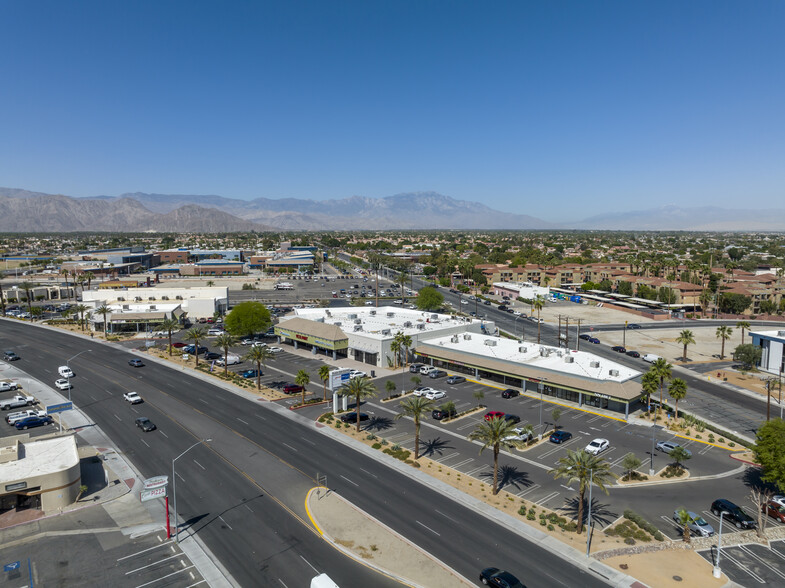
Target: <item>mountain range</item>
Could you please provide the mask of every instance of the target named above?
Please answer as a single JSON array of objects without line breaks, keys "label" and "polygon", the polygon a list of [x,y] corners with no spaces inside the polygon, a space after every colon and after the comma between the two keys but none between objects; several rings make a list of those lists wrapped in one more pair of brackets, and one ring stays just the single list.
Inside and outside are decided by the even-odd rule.
[{"label": "mountain range", "polygon": [[495,210],[481,203],[459,200],[433,192],[405,193],[381,198],[353,197],[320,201],[294,198],[245,200],[212,195],[180,195],[128,193],[117,196],[74,197],[33,192],[21,189],[0,188],[0,232],[63,232],[86,231],[129,232],[185,232],[204,233],[297,230],[475,229],[498,230],[539,230],[562,229],[597,230],[785,231],[785,210],[733,210],[716,207],[688,208],[665,206],[654,209],[603,214],[577,222],[555,224],[529,215],[513,214]]}]

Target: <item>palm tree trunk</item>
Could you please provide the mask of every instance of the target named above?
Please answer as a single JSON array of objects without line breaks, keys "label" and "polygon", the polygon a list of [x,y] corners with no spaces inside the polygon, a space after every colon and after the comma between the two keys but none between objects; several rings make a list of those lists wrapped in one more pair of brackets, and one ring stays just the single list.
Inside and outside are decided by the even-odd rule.
[{"label": "palm tree trunk", "polygon": [[722,340],[721,349],[721,358],[719,359],[724,359],[724,354],[725,340],[723,336]]},{"label": "palm tree trunk", "polygon": [[261,386],[260,382],[261,372],[261,362],[257,362],[257,389],[260,390]]},{"label": "palm tree trunk", "polygon": [[172,354],[172,339],[171,332],[170,330],[168,335],[169,345],[169,355],[171,358]]},{"label": "palm tree trunk", "polygon": [[678,421],[678,399],[676,399],[675,402],[675,420]]},{"label": "palm tree trunk", "polygon": [[327,399],[326,392],[326,380],[324,380],[323,383],[323,400],[325,403]]},{"label": "palm tree trunk", "polygon": [[496,495],[498,492],[498,457],[499,451],[498,446],[494,446],[494,457],[493,480],[493,495]]},{"label": "palm tree trunk", "polygon": [[228,371],[228,348],[225,349],[225,353],[224,360],[225,358],[224,369],[224,375],[226,375]]},{"label": "palm tree trunk", "polygon": [[683,348],[683,361],[686,362],[687,360],[687,345],[685,344]]},{"label": "palm tree trunk", "polygon": [[305,403],[305,386],[303,386],[301,398],[301,405],[304,405]]},{"label": "palm tree trunk", "polygon": [[[104,315],[104,328],[105,340],[108,340],[108,336],[107,325],[106,315]],[[171,336],[170,338],[170,356],[171,354]]]},{"label": "palm tree trunk", "polygon": [[658,410],[660,417],[662,416],[663,400],[663,382],[661,378],[660,383],[660,397],[659,410]]},{"label": "palm tree trunk", "polygon": [[415,421],[415,446],[414,451],[415,455],[414,458],[416,461],[419,457],[419,445],[420,429],[420,425],[419,421]]},{"label": "palm tree trunk", "polygon": [[578,515],[577,513],[578,520],[578,524],[577,533],[581,535],[583,528],[583,514],[584,506],[585,490],[582,486],[579,492]]},{"label": "palm tree trunk", "polygon": [[356,430],[359,434],[360,430],[360,398],[358,394],[356,397],[355,409],[356,417]]}]

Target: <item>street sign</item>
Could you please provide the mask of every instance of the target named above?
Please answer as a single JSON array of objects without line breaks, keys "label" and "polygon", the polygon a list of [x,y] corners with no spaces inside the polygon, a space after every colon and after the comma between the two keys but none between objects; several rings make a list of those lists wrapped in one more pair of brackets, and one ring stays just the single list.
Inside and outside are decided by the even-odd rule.
[{"label": "street sign", "polygon": [[165,487],[168,483],[168,476],[157,476],[144,480],[143,484],[145,490],[150,490],[158,488]]},{"label": "street sign", "polygon": [[143,490],[140,495],[141,502],[145,502],[153,499],[165,497],[166,495],[166,486],[149,490]]},{"label": "street sign", "polygon": [[17,561],[4,565],[3,571],[5,572],[9,572],[17,570],[20,568],[20,561]]},{"label": "street sign", "polygon": [[73,408],[72,402],[59,403],[61,404],[50,405],[46,406],[46,410],[47,414],[52,414],[62,412],[69,410]]}]

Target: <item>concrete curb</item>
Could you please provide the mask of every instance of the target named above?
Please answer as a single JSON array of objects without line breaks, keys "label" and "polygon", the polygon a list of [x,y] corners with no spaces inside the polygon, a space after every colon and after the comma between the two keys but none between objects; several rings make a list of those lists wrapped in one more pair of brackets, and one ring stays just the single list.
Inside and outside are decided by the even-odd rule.
[{"label": "concrete curb", "polygon": [[730,477],[744,471],[749,466],[743,465],[738,468],[717,474],[703,476],[699,476],[682,479],[666,480],[660,480],[648,482],[637,482],[630,484],[616,484],[610,487],[613,488],[630,488],[652,486],[680,483],[685,483]]}]

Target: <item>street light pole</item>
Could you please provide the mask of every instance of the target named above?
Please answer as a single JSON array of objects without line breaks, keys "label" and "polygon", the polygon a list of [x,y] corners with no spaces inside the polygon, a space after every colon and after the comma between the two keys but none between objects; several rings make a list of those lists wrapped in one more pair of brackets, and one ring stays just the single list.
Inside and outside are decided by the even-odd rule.
[{"label": "street light pole", "polygon": [[[91,352],[92,350],[91,349],[87,349],[80,352],[70,358],[66,360],[66,366],[69,370],[70,372],[70,364],[69,366],[70,361],[74,359],[80,355],[87,352]],[[70,374],[67,378],[67,379],[69,386],[68,391],[69,395],[68,400],[69,398],[69,402],[71,402],[71,388],[70,381],[71,377]]]},{"label": "street light pole", "polygon": [[654,469],[653,460],[655,449],[655,445],[656,431],[662,427],[653,424],[652,429],[652,444],[650,456],[650,466],[649,475],[652,476],[654,475]]},{"label": "street light pole", "polygon": [[717,557],[715,565],[713,568],[713,577],[718,578],[722,577],[721,576],[720,560],[721,554],[721,543],[722,531],[723,515],[728,514],[727,511],[720,511],[720,521],[718,537],[718,546]]},{"label": "street light pole", "polygon": [[172,460],[172,478],[173,488],[172,492],[173,498],[174,522],[175,530],[175,539],[178,544],[179,542],[179,526],[177,520],[176,490],[175,462],[193,448],[200,444],[212,441],[212,439],[202,439],[192,445]]}]

